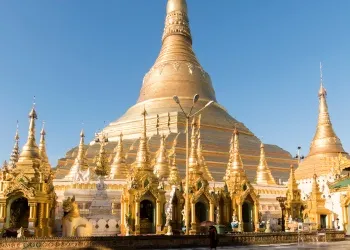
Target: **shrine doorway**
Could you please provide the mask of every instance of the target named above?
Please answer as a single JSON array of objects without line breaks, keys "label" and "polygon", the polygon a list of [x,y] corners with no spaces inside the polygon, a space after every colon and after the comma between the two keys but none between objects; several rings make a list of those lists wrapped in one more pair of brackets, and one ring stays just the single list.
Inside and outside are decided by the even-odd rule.
[{"label": "shrine doorway", "polygon": [[15,196],[17,197],[10,198],[8,201],[7,211],[6,224],[8,228],[18,229],[22,227],[24,228],[28,228],[29,222],[29,208],[28,201],[25,197],[19,196]]},{"label": "shrine doorway", "polygon": [[172,201],[172,222],[171,220],[172,228],[175,229],[181,229],[181,223],[182,219],[181,217],[178,198],[175,195]]},{"label": "shrine doorway", "polygon": [[251,197],[249,195],[244,202],[242,206],[242,214],[243,228],[244,232],[252,232],[254,231],[253,222],[254,221],[253,214],[254,203]]},{"label": "shrine doorway", "polygon": [[195,206],[196,222],[199,223],[203,222],[208,220],[208,203],[202,201],[198,201]]},{"label": "shrine doorway", "polygon": [[142,200],[140,204],[140,233],[143,234],[151,234],[155,233],[155,210],[153,202],[149,200],[145,199],[146,200]]}]

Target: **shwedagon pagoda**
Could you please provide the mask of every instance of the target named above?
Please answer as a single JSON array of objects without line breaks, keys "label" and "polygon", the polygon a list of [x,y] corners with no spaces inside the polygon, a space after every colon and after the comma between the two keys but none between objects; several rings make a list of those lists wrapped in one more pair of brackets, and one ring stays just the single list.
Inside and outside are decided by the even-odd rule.
[{"label": "shwedagon pagoda", "polygon": [[[77,146],[66,153],[55,167],[51,166],[46,152],[45,129],[41,128],[38,146],[36,140],[36,120],[41,109],[33,106],[29,114],[28,139],[20,150],[18,130],[15,135],[15,143],[9,160],[4,163],[0,173],[0,229],[25,229],[27,233],[36,236],[105,236],[110,235],[171,234],[182,231],[191,234],[201,234],[203,221],[225,226],[235,232],[258,232],[272,230],[279,231],[283,230],[295,231],[299,222],[307,223],[314,229],[324,228],[345,231],[350,235],[350,178],[348,174],[350,167],[350,156],[344,149],[333,128],[327,104],[327,93],[321,76],[318,94],[319,106],[316,131],[307,156],[295,158],[289,153],[276,145],[265,144],[240,121],[236,120],[217,101],[215,91],[209,74],[203,69],[192,48],[192,40],[186,0],[168,0],[161,49],[154,64],[144,77],[138,100],[124,114],[95,135],[95,140],[86,143],[84,131],[77,135]],[[192,117],[185,117],[191,110]],[[80,224],[89,225],[83,228],[79,228]],[[65,214],[69,218],[61,220]]]}]

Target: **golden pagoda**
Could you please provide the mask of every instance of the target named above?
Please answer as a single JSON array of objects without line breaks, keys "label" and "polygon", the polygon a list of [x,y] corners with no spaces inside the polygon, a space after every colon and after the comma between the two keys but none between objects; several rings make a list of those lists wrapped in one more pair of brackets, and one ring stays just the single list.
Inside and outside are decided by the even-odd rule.
[{"label": "golden pagoda", "polygon": [[[53,178],[51,170],[47,169],[48,159],[46,158],[45,141],[42,137],[40,151],[36,144],[35,139],[35,120],[38,118],[34,106],[29,115],[29,124],[28,139],[26,143],[23,147],[17,163],[15,163],[18,150],[18,133],[16,136],[16,142],[14,150],[11,156],[11,161],[15,167],[0,170],[0,228],[18,229],[22,227],[25,231],[26,236],[34,235],[38,237],[51,236],[53,222],[55,218],[55,203],[56,197],[53,185]],[[42,136],[46,135],[42,132]]]},{"label": "golden pagoda", "polygon": [[[173,99],[174,94],[178,96],[185,111],[189,111],[192,105],[193,95],[199,94],[199,99],[192,112],[198,111],[211,100],[215,102],[202,112],[201,131],[201,145],[205,150],[203,154],[208,168],[212,174],[213,179],[219,180],[223,178],[229,150],[229,139],[231,135],[232,125],[235,124],[241,135],[241,153],[248,178],[253,181],[255,177],[257,167],[259,163],[260,145],[260,140],[242,123],[230,116],[224,107],[217,102],[215,92],[209,75],[200,64],[192,48],[192,37],[189,22],[187,5],[185,0],[168,0],[166,11],[165,23],[160,52],[154,64],[144,78],[137,103],[128,109],[124,115],[104,128],[101,133],[108,134],[110,142],[106,149],[108,154],[113,155],[113,149],[119,140],[119,135],[122,131],[125,145],[131,145],[139,136],[143,129],[142,120],[139,115],[145,107],[148,112],[148,120],[147,131],[149,138],[149,147],[152,152],[158,151],[160,143],[158,139],[159,132],[167,137],[167,143],[171,144],[179,132],[177,160],[180,176],[184,177],[186,160],[185,153],[185,122],[186,118]],[[269,159],[269,167],[273,175],[278,173],[278,177],[287,180],[289,173],[289,165],[295,163],[290,154],[279,147],[274,145],[265,145],[266,155]],[[58,162],[56,178],[63,178],[69,171],[73,163],[78,148],[71,150]],[[91,142],[87,151],[89,162],[98,154],[98,148]],[[128,154],[127,164],[131,164],[137,155],[133,149]]]},{"label": "golden pagoda", "polygon": [[[320,88],[318,93],[319,101],[319,108],[318,121],[315,135],[311,143],[309,154],[307,156],[299,165],[299,166],[296,170],[295,175],[297,180],[304,179],[311,179],[314,173],[314,169],[316,165],[318,176],[327,175],[331,172],[332,166],[326,163],[327,159],[331,158],[335,158],[339,157],[339,154],[348,159],[350,158],[348,154],[344,150],[340,140],[335,133],[331,122],[326,98],[327,92],[323,84],[322,65],[320,65],[321,74],[320,81]],[[343,169],[350,166],[342,166]]]},{"label": "golden pagoda", "polygon": [[314,229],[332,228],[332,219],[331,217],[332,213],[333,212],[325,208],[325,200],[322,196],[322,192],[320,190],[319,185],[317,181],[317,176],[315,173],[313,176],[312,191],[309,198],[307,199],[305,207],[305,208],[304,212],[303,210],[304,222],[314,223]]}]

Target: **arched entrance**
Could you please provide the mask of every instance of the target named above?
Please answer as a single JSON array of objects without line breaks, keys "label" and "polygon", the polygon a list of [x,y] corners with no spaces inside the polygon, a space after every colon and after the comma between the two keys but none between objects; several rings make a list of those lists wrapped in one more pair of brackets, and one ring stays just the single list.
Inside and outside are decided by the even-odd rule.
[{"label": "arched entrance", "polygon": [[146,200],[142,200],[140,204],[140,233],[143,234],[148,234],[155,233],[155,218],[154,207],[153,203],[149,200],[145,199]]},{"label": "arched entrance", "polygon": [[10,228],[18,228],[22,227],[24,228],[28,228],[29,220],[29,210],[28,201],[26,198],[22,197],[16,197],[14,198],[9,200],[8,203],[7,212],[6,225]]},{"label": "arched entrance", "polygon": [[196,218],[196,222],[200,224],[201,222],[209,220],[208,219],[208,206],[204,202],[200,201],[198,202],[197,202],[195,206]]}]

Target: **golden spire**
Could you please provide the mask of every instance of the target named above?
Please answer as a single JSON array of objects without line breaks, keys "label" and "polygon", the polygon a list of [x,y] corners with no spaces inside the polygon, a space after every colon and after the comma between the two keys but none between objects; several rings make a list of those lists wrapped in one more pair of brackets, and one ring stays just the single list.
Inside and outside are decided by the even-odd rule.
[{"label": "golden spire", "polygon": [[115,149],[116,154],[115,155],[113,162],[111,166],[111,175],[110,173],[111,179],[125,179],[127,178],[128,170],[128,166],[126,163],[126,159],[123,147],[123,135],[124,134],[120,133],[120,138],[117,146]]},{"label": "golden spire", "polygon": [[239,133],[236,127],[234,130],[234,139],[233,154],[231,168],[231,174],[234,174],[239,172],[243,172],[243,163],[240,155],[239,148]]},{"label": "golden spire", "polygon": [[257,170],[256,183],[262,185],[275,185],[276,183],[272,175],[267,163],[265,155],[264,145],[265,144],[261,143],[260,150],[260,161]]},{"label": "golden spire", "polygon": [[147,100],[159,98],[172,98],[174,94],[174,85],[176,85],[176,95],[184,97],[188,97],[192,98],[194,94],[199,94],[203,100],[211,100],[216,101],[215,92],[212,85],[210,77],[203,69],[197,59],[192,49],[192,41],[187,12],[187,5],[185,0],[168,0],[167,7],[167,11],[162,39],[162,47],[158,57],[155,63],[149,72],[145,75],[139,97],[138,102],[142,102]]},{"label": "golden spire", "polygon": [[176,163],[176,154],[174,153],[172,157],[172,160],[170,172],[168,180],[168,182],[170,185],[174,185],[176,186],[180,184],[181,180],[179,175],[178,170]]},{"label": "golden spire", "polygon": [[12,152],[10,156],[9,164],[8,165],[8,169],[10,170],[15,168],[18,161],[20,152],[19,151],[19,139],[18,124],[18,120],[17,123],[17,127],[15,137],[15,143]]},{"label": "golden spire", "polygon": [[190,30],[189,26],[189,22],[187,12],[187,5],[186,0],[168,0],[166,11],[167,11],[167,15],[166,18],[164,31],[163,36],[163,42],[168,36],[175,35],[179,35],[183,36],[188,39],[190,43],[192,43],[192,39]]},{"label": "golden spire", "polygon": [[227,181],[229,178],[231,172],[231,168],[233,160],[234,152],[234,133],[232,133],[232,136],[230,141],[229,158],[228,163],[226,169],[225,176],[223,178],[224,181]]},{"label": "golden spire", "polygon": [[35,103],[29,114],[29,123],[28,138],[26,143],[23,147],[22,151],[19,158],[19,161],[25,159],[36,159],[40,160],[39,149],[36,143],[35,138],[35,121],[37,118],[37,114],[35,108]]},{"label": "golden spire", "polygon": [[203,150],[201,142],[200,127],[200,123],[201,115],[199,115],[198,124],[197,141],[198,139],[197,149],[197,153],[200,167],[201,171],[203,174],[204,179],[208,181],[212,181],[214,180],[209,170],[202,152]]},{"label": "golden spire", "polygon": [[150,162],[150,156],[148,148],[148,144],[146,128],[146,117],[147,113],[145,107],[143,113],[142,111],[143,121],[143,129],[142,134],[140,138],[139,147],[137,152],[136,161],[136,168],[139,169],[145,170],[152,171],[152,168]]},{"label": "golden spire", "polygon": [[85,159],[84,136],[85,138],[84,130],[82,129],[80,133],[80,142],[78,148],[78,152],[73,164],[68,175],[64,178],[72,179],[70,178],[74,178],[79,171],[84,171],[88,169],[89,167]]},{"label": "golden spire", "polygon": [[[295,171],[293,165],[291,165],[290,168],[290,174],[288,182],[288,190],[292,196],[296,192],[294,191],[299,191],[297,183],[296,184]],[[290,197],[292,200],[296,198],[294,197]],[[300,197],[299,198],[300,200]]]},{"label": "golden spire", "polygon": [[46,146],[45,137],[46,133],[44,129],[44,127],[45,123],[43,121],[42,129],[40,133],[41,134],[39,148],[39,153],[41,160],[41,169],[44,174],[47,174],[51,171],[51,167],[49,163],[48,157],[46,151]]},{"label": "golden spire", "polygon": [[318,94],[319,98],[319,109],[318,122],[316,132],[311,144],[310,149],[309,156],[317,154],[330,153],[341,153],[345,152],[342,145],[340,140],[335,133],[331,122],[326,99],[327,93],[326,89],[324,87],[323,82],[322,65],[320,62],[320,89]]},{"label": "golden spire", "polygon": [[165,179],[167,179],[169,175],[169,161],[166,148],[165,143],[166,138],[164,134],[161,136],[160,147],[157,154],[156,161],[154,168],[154,173],[160,180]]},{"label": "golden spire", "polygon": [[317,203],[324,203],[325,201],[322,197],[322,192],[320,191],[319,184],[317,182],[317,176],[315,173],[313,176],[312,190],[310,200],[314,202],[316,203],[314,204],[320,205]]},{"label": "golden spire", "polygon": [[108,137],[107,139],[103,133],[102,135],[102,139],[100,142],[100,149],[98,157],[96,164],[95,171],[96,175],[101,176],[106,176],[110,174],[110,168],[107,155],[106,156],[105,146],[108,141]]},{"label": "golden spire", "polygon": [[191,144],[190,153],[188,163],[189,161],[189,168],[190,178],[194,176],[195,175],[200,175],[203,173],[200,171],[200,167],[198,159],[197,148],[197,137],[196,135],[197,131],[196,127],[197,128],[196,118],[194,117],[192,121],[192,127]]}]

